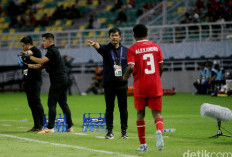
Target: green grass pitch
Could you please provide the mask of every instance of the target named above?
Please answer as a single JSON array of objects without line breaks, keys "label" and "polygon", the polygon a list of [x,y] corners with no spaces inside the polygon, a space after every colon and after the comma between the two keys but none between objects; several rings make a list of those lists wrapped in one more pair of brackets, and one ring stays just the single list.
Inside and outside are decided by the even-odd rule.
[{"label": "green grass pitch", "polygon": [[[164,150],[160,152],[156,150],[155,128],[154,121],[151,115],[151,111],[147,108],[145,120],[146,124],[146,134],[148,147],[148,151],[144,152],[138,152],[139,142],[137,137],[136,118],[136,111],[133,105],[133,97],[128,97],[128,110],[129,114],[128,125],[128,131],[129,139],[120,139],[120,121],[118,108],[116,103],[114,114],[114,131],[115,138],[111,140],[104,140],[105,133],[98,133],[86,132],[87,135],[81,135],[77,133],[82,133],[82,119],[83,113],[90,112],[90,113],[105,112],[104,95],[92,95],[84,96],[74,95],[68,97],[68,101],[72,114],[74,125],[74,129],[77,134],[69,133],[40,134],[32,133],[27,133],[26,130],[30,129],[33,125],[31,113],[27,104],[25,93],[0,93],[0,156],[3,157],[60,157],[64,156],[69,157],[97,157],[120,156],[135,157],[133,156],[160,157],[172,157],[191,156],[204,157],[204,153],[219,153],[230,152],[232,155],[232,138],[224,137],[220,137],[216,139],[207,137],[217,134],[217,123],[214,119],[200,117],[200,106],[205,102],[218,105],[232,109],[232,102],[231,97],[194,96],[189,93],[178,93],[173,96],[163,96],[163,110],[164,128],[175,128],[177,132],[169,133],[164,133],[164,138],[165,146]],[[46,113],[48,112],[47,101],[47,94],[42,94],[41,99]],[[231,132],[232,132],[232,122],[222,122],[222,127]],[[57,107],[57,112],[61,112],[60,107]],[[231,134],[223,130],[222,130],[224,134]],[[26,119],[29,121],[22,121]]]}]

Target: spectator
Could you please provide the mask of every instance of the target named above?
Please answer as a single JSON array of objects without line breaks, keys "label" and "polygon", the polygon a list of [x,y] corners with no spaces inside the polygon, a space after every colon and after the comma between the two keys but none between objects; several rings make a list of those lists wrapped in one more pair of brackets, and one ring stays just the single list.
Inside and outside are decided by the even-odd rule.
[{"label": "spectator", "polygon": [[94,16],[93,27],[95,29],[97,29],[101,27],[101,22],[97,16]]},{"label": "spectator", "polygon": [[88,27],[86,28],[90,29],[93,29],[93,23],[94,19],[93,15],[90,15],[88,22]]},{"label": "spectator", "polygon": [[40,24],[42,27],[47,26],[48,26],[50,21],[50,17],[45,13],[40,20]]},{"label": "spectator", "polygon": [[123,4],[122,0],[116,0],[115,4],[114,5],[111,10],[112,11],[116,11],[120,9],[123,5]]},{"label": "spectator", "polygon": [[225,27],[225,20],[220,14],[216,22],[219,23],[224,27]]},{"label": "spectator", "polygon": [[145,2],[143,8],[147,11],[148,11],[153,8],[153,3],[152,2],[148,3],[149,2]]},{"label": "spectator", "polygon": [[3,12],[3,10],[1,4],[0,5],[0,17]]},{"label": "spectator", "polygon": [[190,16],[188,12],[186,12],[184,16],[184,20],[181,21],[181,24],[185,24],[190,23],[191,20]]},{"label": "spectator", "polygon": [[192,15],[192,23],[199,23],[199,15],[197,11],[198,10],[195,10]]},{"label": "spectator", "polygon": [[204,8],[204,4],[203,0],[197,0],[196,3],[196,7],[199,9]]},{"label": "spectator", "polygon": [[124,11],[122,9],[120,12],[119,10],[118,16],[117,16],[115,21],[118,25],[119,22],[120,24],[125,23],[127,22],[128,18]]},{"label": "spectator", "polygon": [[31,6],[30,10],[32,14],[35,14],[40,7],[39,3],[35,2],[34,2]]},{"label": "spectator", "polygon": [[135,7],[135,0],[129,0],[128,4],[127,5],[128,9],[129,7],[130,9]]},{"label": "spectator", "polygon": [[87,4],[90,5],[93,3],[93,0],[87,0]]},{"label": "spectator", "polygon": [[10,25],[8,26],[13,27],[18,27],[18,21],[16,16],[11,16],[10,19]]},{"label": "spectator", "polygon": [[30,13],[29,17],[30,23],[31,26],[34,27],[37,25],[37,21],[35,16],[33,15],[35,14]]},{"label": "spectator", "polygon": [[80,18],[80,13],[79,8],[77,4],[73,5],[72,4],[71,11],[71,17],[74,18]]},{"label": "spectator", "polygon": [[142,8],[138,8],[137,13],[136,14],[138,18],[140,16],[143,15],[144,11]]}]

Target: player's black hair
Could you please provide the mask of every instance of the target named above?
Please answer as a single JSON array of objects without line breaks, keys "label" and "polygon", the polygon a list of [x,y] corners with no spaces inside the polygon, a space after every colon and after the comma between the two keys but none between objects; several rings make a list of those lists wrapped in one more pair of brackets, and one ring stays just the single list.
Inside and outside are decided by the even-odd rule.
[{"label": "player's black hair", "polygon": [[41,35],[43,36],[41,37],[45,37],[43,38],[54,40],[54,35],[51,33],[46,33]]},{"label": "player's black hair", "polygon": [[30,36],[26,36],[24,37],[19,41],[25,44],[29,44],[33,45],[33,42],[31,37]]},{"label": "player's black hair", "polygon": [[206,64],[206,66],[212,66],[213,64],[213,62],[211,61],[207,61]]},{"label": "player's black hair", "polygon": [[118,32],[121,37],[121,30],[118,28],[113,28],[109,30],[109,37],[111,33],[115,33]]},{"label": "player's black hair", "polygon": [[215,64],[214,67],[215,69],[219,69],[219,64]]},{"label": "player's black hair", "polygon": [[147,36],[148,32],[148,30],[146,26],[142,24],[138,24],[134,26],[133,29],[133,30],[135,37],[139,38],[143,38]]}]

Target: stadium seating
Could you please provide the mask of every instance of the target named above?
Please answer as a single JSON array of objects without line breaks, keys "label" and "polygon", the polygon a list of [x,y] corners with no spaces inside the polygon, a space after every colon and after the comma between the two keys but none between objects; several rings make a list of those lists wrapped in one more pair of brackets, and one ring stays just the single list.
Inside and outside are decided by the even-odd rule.
[{"label": "stadium seating", "polygon": [[[134,8],[128,8],[124,11],[128,18],[128,21],[124,23],[116,23],[116,18],[118,14],[118,11],[111,11],[114,5],[114,0],[109,1],[105,2],[99,6],[99,1],[95,0],[89,5],[86,0],[79,0],[78,3],[79,9],[81,14],[84,15],[85,19],[80,20],[81,22],[71,19],[64,18],[58,19],[52,19],[47,26],[42,26],[38,25],[27,27],[10,27],[11,20],[9,16],[5,13],[0,16],[0,37],[1,41],[0,44],[0,48],[13,48],[19,46],[18,41],[21,39],[15,37],[14,33],[18,36],[22,37],[24,32],[30,32],[37,33],[46,31],[47,32],[60,32],[68,30],[78,30],[83,31],[76,33],[72,34],[69,41],[59,41],[59,46],[64,47],[69,45],[74,46],[76,44],[80,44],[85,43],[84,40],[89,39],[94,39],[107,42],[107,29],[111,28],[116,27],[124,28],[133,27],[136,22],[137,18],[137,10],[143,7],[145,3],[155,2],[157,6],[161,2],[158,0],[135,0],[136,4]],[[185,1],[173,0],[167,0],[167,24],[179,23],[184,17],[186,11],[190,12],[195,9],[195,4],[196,0],[189,1],[189,6],[187,11],[185,5]],[[57,6],[72,7],[70,6],[75,5],[76,1],[74,0],[64,1],[66,0],[32,0],[32,2],[38,2],[37,5],[39,6],[37,11],[35,14],[36,19],[39,20],[45,13],[49,16],[52,16],[55,11]],[[178,40],[182,41],[185,36],[182,35],[186,32],[186,27],[183,27],[184,30],[176,30],[176,34],[173,33],[173,28],[169,27],[170,28],[154,29],[152,31],[155,36],[151,38],[152,40],[166,42],[171,42],[180,36],[182,36]],[[92,9],[96,12],[97,17],[100,19],[102,31],[101,32],[85,31],[88,27],[88,17],[91,13]],[[206,39],[211,38],[212,34],[209,33],[209,28],[201,30],[201,35],[198,30],[194,33],[189,33],[187,38],[190,40],[197,40],[200,38]],[[126,44],[133,42],[133,39],[131,38],[132,32],[129,32],[129,34],[124,34],[125,38],[123,39]],[[0,3],[5,10],[11,0],[2,0]],[[158,19],[151,25],[162,25],[162,17],[159,13],[160,18],[156,18]],[[36,42],[39,43],[40,38],[36,37]],[[126,4],[129,0],[123,0],[123,3]],[[206,12],[206,7],[203,11],[203,17]],[[16,19],[20,19],[20,15],[18,15]],[[20,0],[20,2],[25,2],[25,0]],[[207,0],[204,0],[205,4],[207,3]],[[29,9],[25,11],[29,13]],[[160,32],[160,31],[162,31],[162,37]],[[1,34],[3,33],[10,33],[8,34]],[[177,29],[182,29],[182,28],[174,28]],[[67,40],[65,37],[63,40]]]}]

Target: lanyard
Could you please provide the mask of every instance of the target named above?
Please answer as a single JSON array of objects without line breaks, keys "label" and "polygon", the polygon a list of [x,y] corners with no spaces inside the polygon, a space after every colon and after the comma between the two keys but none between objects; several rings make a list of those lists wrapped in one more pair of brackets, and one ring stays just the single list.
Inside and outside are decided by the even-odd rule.
[{"label": "lanyard", "polygon": [[[111,52],[112,58],[114,62],[114,65],[118,65],[116,63],[116,57],[115,59],[116,55],[115,57],[114,53],[112,49]],[[121,46],[120,57],[120,61],[119,65],[121,65],[122,55],[123,50]]]}]

